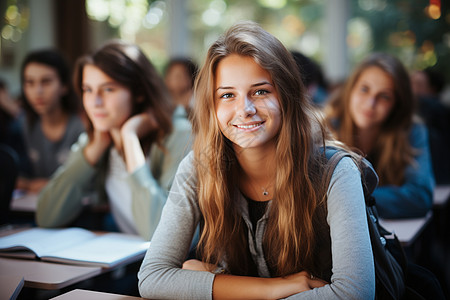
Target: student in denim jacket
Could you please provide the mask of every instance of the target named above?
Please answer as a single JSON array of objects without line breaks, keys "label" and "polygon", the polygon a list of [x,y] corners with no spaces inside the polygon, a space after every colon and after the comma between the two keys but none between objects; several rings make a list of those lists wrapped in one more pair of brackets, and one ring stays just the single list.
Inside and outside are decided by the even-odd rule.
[{"label": "student in denim jacket", "polygon": [[434,181],[428,139],[428,134],[425,126],[414,117],[415,103],[407,70],[397,58],[385,53],[374,53],[368,57],[357,66],[342,88],[338,91],[325,109],[326,116],[329,126],[339,140],[351,147],[359,149],[373,165],[380,179],[379,187],[373,193],[380,216],[386,218],[403,218],[424,216],[432,207]]}]

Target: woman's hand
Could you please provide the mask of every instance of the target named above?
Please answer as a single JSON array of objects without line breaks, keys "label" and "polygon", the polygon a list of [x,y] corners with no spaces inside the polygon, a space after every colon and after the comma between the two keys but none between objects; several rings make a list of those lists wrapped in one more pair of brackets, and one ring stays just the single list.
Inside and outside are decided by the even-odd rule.
[{"label": "woman's hand", "polygon": [[122,127],[120,133],[125,156],[126,165],[129,173],[133,172],[140,167],[145,164],[145,155],[141,146],[140,141],[141,138],[158,129],[158,124],[151,110],[135,115],[126,121]]},{"label": "woman's hand", "polygon": [[307,271],[303,271],[298,273],[294,274],[281,278],[281,279],[285,281],[282,285],[284,290],[286,291],[292,288],[293,294],[294,294],[320,287],[322,287],[328,283],[318,278],[312,277]]},{"label": "woman's hand", "polygon": [[38,194],[45,186],[48,183],[49,179],[45,178],[38,178],[30,179],[22,177],[19,177],[17,180],[15,189],[16,188],[17,189],[26,191],[27,193]]},{"label": "woman's hand", "polygon": [[304,271],[284,277],[272,278],[265,278],[241,276],[225,275],[220,274],[215,277],[213,285],[213,298],[216,299],[276,299],[285,298],[314,288],[321,287],[327,284],[325,281],[316,278],[312,278],[308,272]]},{"label": "woman's hand", "polygon": [[195,259],[191,259],[186,261],[183,263],[182,269],[192,270],[199,271],[209,271],[208,266],[209,268],[209,264],[207,264],[199,260]]},{"label": "woman's hand", "polygon": [[112,140],[109,132],[94,130],[92,138],[89,142],[89,144],[85,147],[84,151],[84,155],[89,164],[93,166],[97,163],[103,154],[111,144]]},{"label": "woman's hand", "polygon": [[136,135],[139,139],[158,129],[158,124],[151,110],[135,115],[126,121],[123,125],[121,129],[121,134],[122,138],[126,138],[129,135]]}]

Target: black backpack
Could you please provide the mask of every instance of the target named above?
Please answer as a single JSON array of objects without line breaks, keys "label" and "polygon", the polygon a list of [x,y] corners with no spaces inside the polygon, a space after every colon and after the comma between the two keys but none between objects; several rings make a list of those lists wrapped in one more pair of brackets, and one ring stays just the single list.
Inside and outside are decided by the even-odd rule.
[{"label": "black backpack", "polygon": [[[374,260],[376,295],[374,299],[445,299],[445,297],[439,283],[434,274],[422,267],[408,261],[404,251],[396,235],[383,228],[378,221],[378,216],[375,205],[375,198],[371,195],[378,183],[378,177],[371,164],[366,159],[362,159],[361,167],[361,176],[366,206],[367,219]],[[328,176],[325,181],[329,184],[334,169],[340,160],[344,157],[351,157],[349,153],[331,147],[327,147],[325,153],[329,166]]]}]

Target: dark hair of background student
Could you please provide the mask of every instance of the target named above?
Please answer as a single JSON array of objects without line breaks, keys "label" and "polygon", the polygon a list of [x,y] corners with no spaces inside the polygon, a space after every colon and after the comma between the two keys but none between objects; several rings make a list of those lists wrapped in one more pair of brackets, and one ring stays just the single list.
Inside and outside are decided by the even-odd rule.
[{"label": "dark hair of background student", "polygon": [[24,88],[25,80],[24,73],[27,66],[32,63],[42,64],[55,70],[61,83],[66,89],[66,93],[61,97],[60,102],[62,110],[69,115],[76,113],[80,110],[81,106],[80,102],[73,90],[72,86],[71,73],[70,67],[65,58],[59,51],[52,49],[44,49],[31,52],[27,55],[22,64],[21,69],[21,86],[22,86],[20,98],[28,120],[28,124],[31,128],[39,118],[39,115],[37,114],[29,103],[25,95]]}]

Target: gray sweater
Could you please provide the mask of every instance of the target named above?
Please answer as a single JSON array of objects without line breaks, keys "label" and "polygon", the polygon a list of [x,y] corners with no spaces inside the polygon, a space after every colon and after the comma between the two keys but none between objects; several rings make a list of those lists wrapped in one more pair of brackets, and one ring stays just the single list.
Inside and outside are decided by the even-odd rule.
[{"label": "gray sweater", "polygon": [[[140,292],[143,297],[157,299],[212,299],[212,290],[215,273],[183,270],[180,268],[186,257],[196,228],[201,216],[196,193],[196,179],[193,162],[194,157],[192,151],[181,163],[157,228],[138,274]],[[375,294],[375,273],[370,240],[367,225],[364,199],[359,171],[350,158],[344,158],[338,164],[333,174],[328,191],[328,210],[327,221],[330,228],[333,262],[331,283],[319,288],[293,295],[288,299],[373,299]],[[250,251],[261,277],[271,277],[262,251],[262,241],[268,212],[258,221],[255,235],[249,234]],[[242,215],[249,228],[251,228],[245,199],[241,194],[240,199]]]}]

